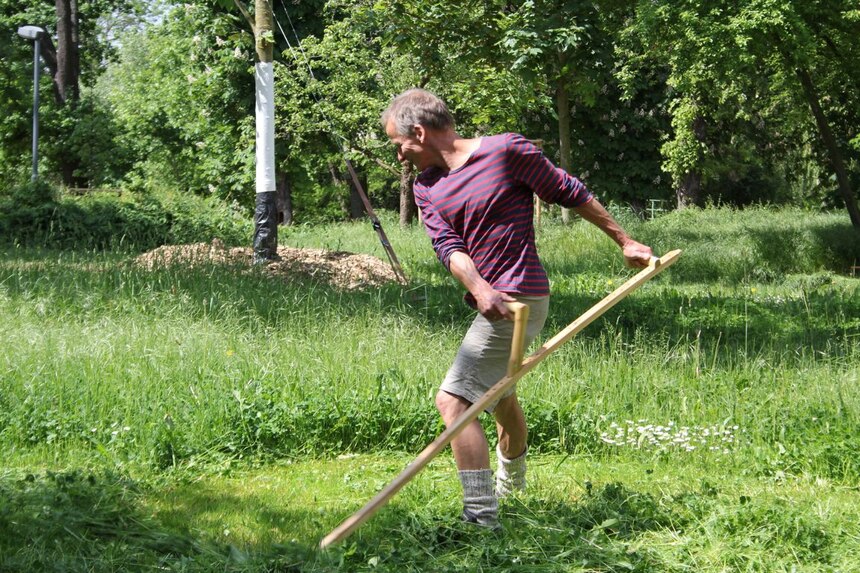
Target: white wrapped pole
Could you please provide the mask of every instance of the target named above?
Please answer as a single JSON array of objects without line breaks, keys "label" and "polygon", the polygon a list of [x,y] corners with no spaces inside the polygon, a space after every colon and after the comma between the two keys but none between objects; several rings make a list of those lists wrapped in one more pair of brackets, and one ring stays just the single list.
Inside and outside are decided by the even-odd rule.
[{"label": "white wrapped pole", "polygon": [[275,183],[275,157],[274,150],[275,142],[274,75],[272,62],[258,62],[255,66],[256,104],[255,108],[256,126],[256,193],[274,192],[276,188]]},{"label": "white wrapped pole", "polygon": [[271,5],[268,0],[255,0],[255,41],[258,61],[255,65],[255,84],[256,166],[255,181],[256,193],[255,206],[254,253],[256,262],[264,262],[278,259],[277,251],[278,241],[277,233],[278,219],[275,167],[275,120],[273,54],[273,17]]}]

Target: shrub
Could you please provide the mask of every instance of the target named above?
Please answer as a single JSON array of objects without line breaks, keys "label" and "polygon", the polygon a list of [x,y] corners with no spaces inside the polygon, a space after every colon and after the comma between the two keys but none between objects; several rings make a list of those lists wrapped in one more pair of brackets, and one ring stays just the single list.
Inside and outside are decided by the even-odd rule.
[{"label": "shrub", "polygon": [[175,244],[210,241],[217,237],[230,246],[250,242],[252,222],[234,205],[226,205],[214,199],[206,199],[191,195],[172,194],[163,192],[131,193],[96,191],[83,196],[63,194],[43,182],[13,188],[0,195],[0,243],[7,243],[58,248],[86,248],[103,249],[120,247],[147,249],[163,244]]}]

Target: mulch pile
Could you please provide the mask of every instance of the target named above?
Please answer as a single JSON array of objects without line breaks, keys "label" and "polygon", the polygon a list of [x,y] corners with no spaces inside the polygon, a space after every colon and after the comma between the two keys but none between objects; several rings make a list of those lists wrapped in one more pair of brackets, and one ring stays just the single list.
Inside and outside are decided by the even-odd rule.
[{"label": "mulch pile", "polygon": [[[388,263],[370,255],[320,249],[279,247],[277,252],[281,260],[268,262],[262,268],[273,276],[288,280],[299,275],[313,278],[342,290],[355,290],[397,282],[397,278]],[[191,267],[207,264],[218,264],[250,268],[254,265],[254,250],[249,247],[226,248],[220,240],[216,239],[209,243],[199,243],[183,245],[165,245],[136,257],[135,263],[146,269],[175,265]]]}]

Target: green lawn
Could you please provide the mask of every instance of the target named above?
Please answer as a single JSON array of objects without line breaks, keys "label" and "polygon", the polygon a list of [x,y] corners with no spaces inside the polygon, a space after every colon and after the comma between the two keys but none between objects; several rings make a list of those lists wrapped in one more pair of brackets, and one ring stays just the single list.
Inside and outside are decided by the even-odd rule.
[{"label": "green lawn", "polygon": [[21,469],[9,470],[3,477],[4,498],[13,511],[3,513],[19,527],[7,531],[4,565],[10,571],[57,563],[82,570],[146,570],[159,566],[172,570],[217,571],[856,571],[860,556],[860,508],[855,487],[838,485],[821,478],[751,476],[732,458],[712,465],[678,460],[668,463],[544,455],[531,458],[530,492],[501,504],[502,532],[479,531],[457,522],[459,487],[450,455],[441,456],[361,529],[343,544],[322,553],[315,548],[322,536],[357,509],[411,460],[405,453],[383,453],[334,459],[271,463],[258,467],[222,468],[216,472],[192,468],[135,483],[118,474],[62,473],[25,482]]},{"label": "green lawn", "polygon": [[[405,294],[397,285],[345,293],[311,279],[277,280],[260,272],[217,266],[146,271],[129,263],[135,253],[8,248],[0,253],[0,451],[0,571],[807,571],[856,571],[860,562],[860,478],[860,282],[848,272],[860,238],[840,216],[791,211],[710,209],[675,213],[645,224],[619,214],[628,228],[660,252],[683,248],[681,261],[614,308],[526,376],[519,387],[531,428],[531,484],[527,495],[503,504],[503,532],[476,532],[458,523],[459,488],[449,454],[441,457],[344,544],[324,554],[315,550],[319,539],[376,493],[442,430],[431,399],[471,318],[460,289],[440,267],[420,229],[401,230],[386,220],[387,231],[412,282]],[[582,222],[566,229],[550,221],[537,234],[554,289],[551,316],[539,345],[630,276],[613,244]],[[282,244],[384,255],[367,223],[292,228],[284,233]]]}]

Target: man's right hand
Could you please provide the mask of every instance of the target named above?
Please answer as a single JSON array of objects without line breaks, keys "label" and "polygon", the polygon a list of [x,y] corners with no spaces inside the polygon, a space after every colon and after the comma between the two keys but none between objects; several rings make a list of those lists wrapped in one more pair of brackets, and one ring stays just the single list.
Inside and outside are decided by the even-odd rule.
[{"label": "man's right hand", "polygon": [[517,302],[512,296],[495,290],[478,272],[472,260],[465,252],[458,251],[451,254],[449,261],[449,268],[452,274],[462,283],[475,299],[478,312],[491,321],[502,319],[513,320],[513,314],[506,306],[505,302]]},{"label": "man's right hand", "polygon": [[494,321],[502,319],[513,320],[514,314],[508,307],[506,303],[511,302],[516,302],[516,299],[509,295],[498,291],[487,285],[486,288],[481,289],[477,292],[472,293],[476,300],[478,312],[490,321]]}]

